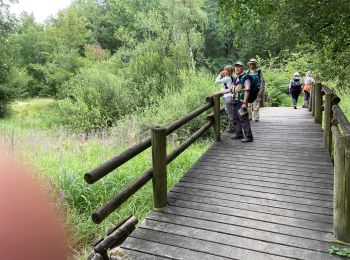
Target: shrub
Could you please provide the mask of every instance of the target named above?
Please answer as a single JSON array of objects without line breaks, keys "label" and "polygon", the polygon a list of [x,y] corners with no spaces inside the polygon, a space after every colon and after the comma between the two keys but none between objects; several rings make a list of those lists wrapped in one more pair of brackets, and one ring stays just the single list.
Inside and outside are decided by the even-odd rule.
[{"label": "shrub", "polygon": [[123,79],[117,78],[113,73],[95,68],[87,68],[82,70],[69,81],[63,85],[60,94],[63,99],[58,102],[58,107],[59,115],[58,122],[62,124],[66,125],[75,130],[81,130],[88,131],[101,129],[112,124],[117,119],[122,115],[124,115],[135,108],[137,104],[133,99],[133,93],[132,89],[125,89]]}]

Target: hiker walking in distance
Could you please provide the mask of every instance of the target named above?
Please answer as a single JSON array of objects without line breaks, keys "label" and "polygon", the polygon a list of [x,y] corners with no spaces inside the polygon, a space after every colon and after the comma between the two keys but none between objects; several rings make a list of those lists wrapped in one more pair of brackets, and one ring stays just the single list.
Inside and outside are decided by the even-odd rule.
[{"label": "hiker walking in distance", "polygon": [[264,78],[260,68],[257,67],[257,61],[254,57],[248,61],[249,68],[246,72],[246,74],[251,75],[253,75],[257,77],[259,88],[260,89],[258,94],[257,97],[253,103],[248,103],[248,108],[249,118],[258,122],[260,117],[259,114],[260,103],[262,98],[264,94],[264,90],[265,84]]},{"label": "hiker walking in distance", "polygon": [[291,95],[294,109],[297,109],[297,104],[298,98],[301,92],[301,85],[300,76],[298,72],[295,72],[289,84],[289,92]]}]

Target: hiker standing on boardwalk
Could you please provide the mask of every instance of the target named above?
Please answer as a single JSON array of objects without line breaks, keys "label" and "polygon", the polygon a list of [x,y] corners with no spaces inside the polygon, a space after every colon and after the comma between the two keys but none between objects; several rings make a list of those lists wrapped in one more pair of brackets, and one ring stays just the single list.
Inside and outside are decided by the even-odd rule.
[{"label": "hiker standing on boardwalk", "polygon": [[305,78],[304,79],[304,85],[303,89],[304,93],[304,103],[303,108],[308,108],[309,106],[309,101],[310,97],[311,89],[315,83],[315,81],[313,77],[312,76],[312,72],[310,71],[308,71]]},{"label": "hiker standing on boardwalk", "polygon": [[220,84],[222,84],[222,88],[221,91],[226,93],[223,95],[225,107],[225,111],[227,115],[228,119],[228,126],[226,131],[230,133],[234,133],[235,129],[233,125],[233,112],[232,93],[226,91],[230,90],[231,86],[233,83],[234,79],[232,76],[234,69],[235,68],[231,65],[226,65],[228,66],[225,66],[223,71],[220,72],[215,81],[215,83]]},{"label": "hiker standing on boardwalk", "polygon": [[291,94],[292,98],[293,105],[294,109],[297,109],[297,104],[298,98],[301,92],[301,85],[300,76],[298,72],[295,72],[289,84],[289,93]]},{"label": "hiker standing on boardwalk", "polygon": [[257,123],[259,120],[259,113],[260,103],[262,98],[264,94],[264,90],[265,84],[263,75],[260,68],[257,67],[257,61],[254,57],[248,61],[249,68],[246,72],[246,74],[250,75],[254,75],[258,78],[258,82],[260,90],[256,99],[253,103],[248,103],[248,107],[249,119],[255,120]]},{"label": "hiker standing on boardwalk", "polygon": [[247,107],[248,103],[249,94],[251,86],[251,81],[248,75],[244,71],[244,66],[241,61],[237,61],[234,66],[235,72],[237,76],[234,81],[234,86],[232,87],[233,95],[233,123],[235,127],[236,135],[231,138],[234,139],[241,139],[241,142],[245,143],[246,142],[253,142],[253,137],[249,120]]}]

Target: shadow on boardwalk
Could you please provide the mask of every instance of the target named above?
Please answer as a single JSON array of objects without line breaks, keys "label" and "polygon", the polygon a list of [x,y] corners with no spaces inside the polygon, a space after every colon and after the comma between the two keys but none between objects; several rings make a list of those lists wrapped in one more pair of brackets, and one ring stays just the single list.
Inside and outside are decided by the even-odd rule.
[{"label": "shadow on boardwalk", "polygon": [[222,135],[222,141],[213,145],[188,172],[169,194],[168,205],[164,213],[152,212],[123,244],[119,250],[117,259],[233,259],[252,260],[299,259],[310,260],[339,259],[327,253],[333,239],[332,231],[333,169],[332,163],[327,151],[322,148],[322,133],[321,126],[315,123],[310,113],[306,109],[276,108],[262,108],[261,113],[261,121],[251,123],[255,142],[243,144],[238,140],[231,140],[229,135]]}]

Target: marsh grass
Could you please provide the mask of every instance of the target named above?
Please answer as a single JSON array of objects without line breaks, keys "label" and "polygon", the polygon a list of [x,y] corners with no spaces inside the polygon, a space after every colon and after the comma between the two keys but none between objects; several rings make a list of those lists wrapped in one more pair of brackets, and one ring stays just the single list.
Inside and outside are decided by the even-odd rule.
[{"label": "marsh grass", "polygon": [[[104,133],[92,134],[87,137],[80,134],[73,134],[63,129],[48,127],[42,123],[45,119],[35,111],[37,106],[39,111],[50,111],[55,101],[51,100],[44,100],[42,106],[38,105],[38,100],[33,100],[34,108],[30,106],[31,101],[27,100],[29,104],[15,103],[14,108],[17,112],[17,116],[0,121],[0,149],[5,150],[15,155],[17,159],[25,163],[33,169],[36,177],[54,202],[59,211],[67,231],[74,258],[83,259],[91,248],[89,244],[93,240],[106,234],[106,230],[113,226],[122,219],[131,214],[136,216],[140,222],[152,209],[152,189],[151,182],[143,187],[100,225],[94,224],[91,219],[91,213],[110,198],[122,190],[151,167],[151,151],[148,149],[102,179],[92,185],[86,184],[83,178],[84,174],[102,163],[119,154],[139,139],[134,139],[129,133],[119,134]],[[176,184],[182,176],[198,159],[209,146],[209,142],[203,140],[193,145],[168,166],[168,191]],[[168,142],[168,153],[180,143],[173,136]],[[24,112],[22,106],[26,106],[30,112]],[[137,125],[135,125],[135,132],[139,131]]]}]

